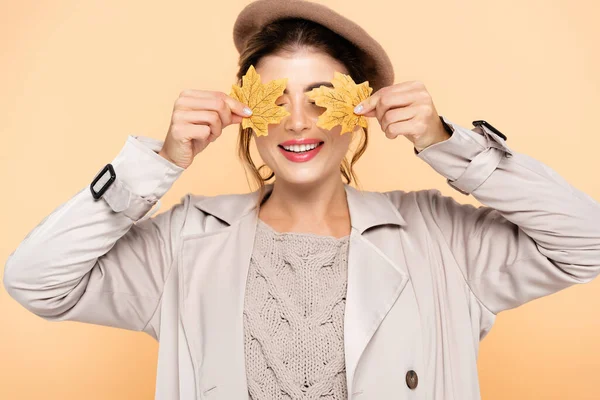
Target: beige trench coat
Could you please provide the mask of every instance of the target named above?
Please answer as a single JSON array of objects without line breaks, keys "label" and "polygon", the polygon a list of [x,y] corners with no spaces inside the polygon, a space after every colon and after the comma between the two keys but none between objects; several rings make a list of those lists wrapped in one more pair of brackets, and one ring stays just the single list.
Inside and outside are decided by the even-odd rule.
[{"label": "beige trench coat", "polygon": [[[349,251],[348,282],[344,334],[347,382],[349,399],[416,399],[463,400],[480,398],[477,365],[479,342],[490,330],[498,313],[578,283],[589,282],[600,273],[600,204],[562,179],[554,170],[530,157],[507,148],[505,141],[487,128],[466,129],[445,119],[455,131],[449,140],[435,144],[416,155],[445,177],[448,183],[462,194],[471,194],[485,206],[463,205],[435,190],[363,192],[346,185],[352,227]],[[257,220],[256,193],[207,196],[186,194],[174,207],[149,219],[149,211],[183,171],[156,154],[163,142],[142,136],[130,136],[113,162],[118,179],[104,198],[94,202],[88,186],[50,214],[22,242],[11,255],[5,267],[4,284],[11,296],[30,311],[49,321],[78,321],[144,332],[159,340],[156,398],[162,400],[184,399],[237,400],[247,398],[242,318],[245,283]]]}]

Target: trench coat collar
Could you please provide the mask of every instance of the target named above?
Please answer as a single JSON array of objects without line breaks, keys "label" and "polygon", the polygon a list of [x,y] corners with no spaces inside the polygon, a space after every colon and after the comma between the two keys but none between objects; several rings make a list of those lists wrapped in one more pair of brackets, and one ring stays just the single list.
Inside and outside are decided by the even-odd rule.
[{"label": "trench coat collar", "polygon": [[[348,184],[344,184],[346,192],[352,226],[361,234],[368,229],[376,226],[390,224],[403,226],[407,223],[395,206],[387,199],[383,193],[358,190]],[[222,220],[231,225],[249,212],[253,210],[258,200],[259,190],[243,194],[229,194],[199,198],[194,202],[194,206]],[[264,193],[270,193],[273,188],[273,184],[266,184]]]},{"label": "trench coat collar", "polygon": [[[368,344],[385,317],[401,295],[409,279],[402,240],[391,240],[389,226],[400,228],[407,223],[385,193],[361,191],[345,185],[352,228],[348,257],[348,281],[344,322],[344,344],[347,388],[349,397],[362,389],[354,387],[355,374],[360,360]],[[201,250],[209,246],[214,235],[192,235],[182,270],[183,293],[188,293],[193,289],[197,262],[208,262],[206,257],[217,257],[210,263],[218,263],[222,253],[229,255],[215,273],[215,282],[211,284],[205,282],[209,292],[218,286],[219,293],[212,296],[224,299],[220,305],[221,314],[210,322],[228,334],[222,336],[219,342],[210,343],[219,354],[220,364],[224,369],[214,366],[203,374],[204,382],[197,386],[198,391],[208,387],[217,387],[225,398],[245,398],[247,391],[246,375],[242,336],[244,331],[240,318],[223,318],[222,314],[241,317],[243,310],[244,292],[258,215],[257,203],[259,191],[245,194],[234,194],[194,198],[192,202],[197,208],[222,220],[233,228],[228,235],[219,238],[219,252],[205,253]],[[198,315],[201,307],[197,295],[182,299],[190,311],[184,311],[186,328],[190,333],[192,352],[197,355],[201,347]],[[274,188],[271,183],[264,188],[269,192]],[[230,282],[227,286],[218,285],[223,281]],[[369,229],[383,224],[382,229]],[[227,376],[227,384],[220,380]]]}]

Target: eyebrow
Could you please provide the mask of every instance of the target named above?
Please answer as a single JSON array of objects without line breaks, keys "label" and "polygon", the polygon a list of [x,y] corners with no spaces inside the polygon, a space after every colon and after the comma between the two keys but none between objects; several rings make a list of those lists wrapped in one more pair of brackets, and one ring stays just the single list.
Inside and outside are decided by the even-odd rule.
[{"label": "eyebrow", "polygon": [[[304,88],[304,92],[306,92],[318,87],[323,86],[329,87],[332,88],[333,86],[334,85],[330,82],[324,82],[317,82],[309,85]],[[289,93],[287,89],[288,88],[286,88],[283,93],[286,94],[288,94]]]}]

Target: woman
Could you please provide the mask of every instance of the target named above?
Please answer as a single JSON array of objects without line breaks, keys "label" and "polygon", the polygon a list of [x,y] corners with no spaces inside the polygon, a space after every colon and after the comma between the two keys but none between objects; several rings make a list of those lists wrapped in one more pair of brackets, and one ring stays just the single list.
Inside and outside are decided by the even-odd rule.
[{"label": "woman", "polygon": [[[539,161],[508,148],[501,133],[484,124],[471,130],[439,117],[425,87],[418,82],[394,83],[391,65],[381,46],[357,25],[324,6],[302,1],[261,0],[246,7],[235,22],[234,39],[240,53],[239,79],[253,64],[264,82],[287,77],[286,93],[277,100],[291,115],[269,127],[268,136],[257,137],[251,130],[240,129],[240,155],[261,186],[253,193],[215,196],[187,195],[171,209],[150,219],[148,212],[203,149],[219,137],[223,128],[247,117],[244,104],[220,92],[187,90],[176,100],[170,129],[164,141],[130,135],[123,149],[88,190],[87,186],[45,219],[23,241],[6,264],[4,283],[9,293],[29,310],[50,321],[78,321],[143,331],[160,341],[156,394],[158,399],[321,399],[476,399],[480,398],[476,364],[479,342],[489,331],[498,313],[575,284],[589,282],[600,273],[600,205]],[[479,199],[485,207],[462,205],[436,190],[361,192],[349,185],[356,179],[352,167],[366,148],[368,131],[360,129],[341,136],[339,126],[329,131],[315,126],[322,109],[308,101],[304,92],[331,80],[335,71],[351,75],[357,83],[368,79],[375,91],[357,112],[376,119],[389,139],[402,135],[414,144],[415,154],[444,176],[456,190]],[[271,174],[261,174],[248,155],[252,137]],[[355,136],[361,142],[350,163],[344,157]],[[309,151],[288,141],[313,140],[319,147]]]}]

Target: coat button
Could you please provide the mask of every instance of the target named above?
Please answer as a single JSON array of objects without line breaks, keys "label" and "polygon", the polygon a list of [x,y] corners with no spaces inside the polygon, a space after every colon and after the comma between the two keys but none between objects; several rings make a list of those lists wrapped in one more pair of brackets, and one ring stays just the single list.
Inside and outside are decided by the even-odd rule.
[{"label": "coat button", "polygon": [[407,385],[410,389],[414,389],[417,387],[418,383],[418,378],[417,373],[413,370],[409,370],[406,374],[406,381]]}]

